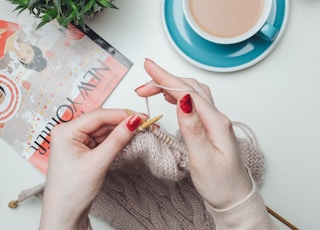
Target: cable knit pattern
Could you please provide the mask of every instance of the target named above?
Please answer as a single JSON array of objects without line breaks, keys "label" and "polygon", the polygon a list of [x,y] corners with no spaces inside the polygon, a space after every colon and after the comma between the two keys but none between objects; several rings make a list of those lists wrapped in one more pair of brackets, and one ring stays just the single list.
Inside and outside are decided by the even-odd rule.
[{"label": "cable knit pattern", "polygon": [[[189,161],[187,149],[179,132],[176,138],[168,134],[161,131],[164,135],[169,136],[171,140],[168,144],[158,138],[158,136],[147,130],[146,132],[141,132],[134,136],[130,143],[123,149],[115,160],[111,167],[111,170],[118,169],[123,163],[137,159],[145,163],[154,176],[165,179],[174,180],[179,180],[184,177],[189,170]],[[262,183],[264,171],[264,156],[259,149],[247,140],[238,138],[238,142],[240,151],[245,164],[248,166],[258,187],[260,187]]]},{"label": "cable knit pattern", "polygon": [[204,229],[214,229],[213,219],[205,210],[204,204],[200,196],[193,187],[190,177],[188,176],[176,182],[157,178],[152,175],[148,169],[138,162],[131,162],[131,164],[109,173],[105,181],[102,189],[98,195],[92,207],[91,214],[103,218],[111,225],[118,229],[142,230],[143,229]]},{"label": "cable knit pattern", "polygon": [[[103,186],[92,207],[91,213],[96,216],[104,219],[117,229],[128,229],[132,230],[151,229],[164,229],[203,230],[207,229],[214,230],[215,226],[212,216],[207,211],[204,202],[193,186],[189,173],[188,152],[179,133],[176,138],[171,136],[168,144],[156,135],[150,132],[144,132],[136,135],[129,144],[119,155],[112,165],[112,170],[108,173]],[[261,186],[264,172],[264,155],[251,143],[245,139],[237,139],[241,155],[257,186]]]},{"label": "cable knit pattern", "polygon": [[[160,178],[174,180],[178,180],[184,177],[189,168],[188,161],[188,154],[185,145],[179,142],[173,137],[166,133],[165,134],[173,141],[167,144],[163,141],[159,139],[159,137],[149,131],[141,132],[136,134],[131,141],[120,153],[111,166],[111,170],[120,167],[122,164],[132,160],[138,159],[145,163],[151,171],[153,175]],[[164,130],[162,132],[164,135]]]},{"label": "cable knit pattern", "polygon": [[[93,203],[90,213],[105,220],[116,229],[131,230],[142,230],[146,229],[151,230],[161,229],[188,230],[214,230],[215,226],[213,218],[208,212],[202,199],[194,187],[189,174],[189,162],[187,150],[180,134],[175,137],[169,136],[162,131],[154,132],[147,131],[137,133],[132,140],[119,154],[113,163],[109,172],[108,172],[101,190]],[[241,155],[245,164],[250,171],[253,179],[258,187],[261,186],[264,173],[264,157],[261,151],[249,141],[245,139],[237,139],[239,144]],[[33,195],[38,195],[42,193],[44,185],[28,190],[22,192],[19,197],[19,202]]]}]

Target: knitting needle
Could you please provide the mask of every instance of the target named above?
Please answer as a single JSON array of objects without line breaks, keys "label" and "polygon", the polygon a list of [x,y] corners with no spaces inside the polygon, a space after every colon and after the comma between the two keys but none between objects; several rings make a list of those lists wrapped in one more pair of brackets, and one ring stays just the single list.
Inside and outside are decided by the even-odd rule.
[{"label": "knitting needle", "polygon": [[151,126],[156,122],[163,117],[163,115],[159,115],[155,117],[146,121],[140,125],[139,130],[139,131],[143,131]]},{"label": "knitting needle", "polygon": [[[158,126],[154,124],[156,122],[163,117],[163,115],[159,115],[153,118],[143,122],[140,126],[138,130],[141,131],[143,131],[151,126],[151,127],[156,128],[158,128]],[[134,115],[137,114],[132,111],[127,109],[125,110],[128,115]]]},{"label": "knitting needle", "polygon": [[269,214],[270,214],[280,221],[287,226],[293,230],[299,230],[299,229],[284,218],[277,213],[267,206],[266,207]]}]

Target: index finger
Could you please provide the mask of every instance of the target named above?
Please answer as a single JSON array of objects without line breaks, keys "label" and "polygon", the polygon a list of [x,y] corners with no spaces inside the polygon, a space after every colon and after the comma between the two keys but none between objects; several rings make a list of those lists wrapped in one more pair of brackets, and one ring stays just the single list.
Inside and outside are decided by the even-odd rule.
[{"label": "index finger", "polygon": [[194,85],[189,84],[168,72],[149,59],[146,59],[144,65],[147,72],[153,80],[157,85],[146,85],[138,91],[140,96],[144,93],[150,93],[150,87],[158,88],[162,88],[169,92],[170,96],[177,101],[187,94],[191,94],[193,98],[197,101],[196,103],[199,108],[199,113],[204,108],[203,112],[209,112],[204,110],[212,108],[211,102],[204,98],[193,86]]},{"label": "index finger", "polygon": [[[189,85],[182,81],[178,78],[169,73],[149,59],[146,59],[144,65],[147,72],[151,77],[153,81],[162,86],[169,87],[175,89],[179,89],[181,90],[171,90],[169,94],[178,101],[186,95],[187,93],[191,95],[198,115],[203,126],[209,136],[216,140],[217,138],[227,140],[230,138],[230,128],[228,128],[224,121],[224,116],[220,112],[215,106],[215,105],[204,98],[196,91]],[[180,117],[178,113],[178,119],[181,119],[181,115]],[[144,87],[140,91],[145,90]],[[188,92],[188,88],[190,89]],[[185,89],[185,90],[180,89]]]},{"label": "index finger", "polygon": [[73,128],[82,133],[89,134],[90,134],[97,130],[101,127],[107,125],[111,125],[113,126],[118,124],[124,119],[129,116],[128,115],[124,110],[118,109],[104,109],[100,108],[92,112],[85,114],[82,115],[76,119],[68,123],[73,126]]},{"label": "index finger", "polygon": [[146,59],[144,63],[144,66],[146,71],[153,80],[153,81],[146,84],[141,87],[142,88],[138,87],[135,91],[141,96],[149,96],[154,95],[161,92],[165,90],[170,93],[171,96],[177,100],[182,95],[181,93],[182,91],[185,95],[186,92],[195,91],[192,87],[175,76],[174,76],[162,68],[155,64],[152,60],[148,59]]}]

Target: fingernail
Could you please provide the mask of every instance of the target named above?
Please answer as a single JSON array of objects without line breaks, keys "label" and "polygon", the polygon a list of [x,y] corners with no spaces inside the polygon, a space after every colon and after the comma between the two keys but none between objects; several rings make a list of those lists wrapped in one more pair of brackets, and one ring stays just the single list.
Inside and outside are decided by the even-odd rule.
[{"label": "fingernail", "polygon": [[131,111],[133,110],[125,109],[125,112],[128,114],[126,115],[132,116],[130,115],[135,115],[135,112]]},{"label": "fingernail", "polygon": [[180,107],[184,113],[191,113],[193,109],[192,99],[190,94],[186,94],[180,101]]},{"label": "fingernail", "polygon": [[147,119],[149,116],[147,114],[139,112],[139,113],[133,111],[128,109],[124,109],[127,114],[127,115],[131,116],[129,115],[142,115],[146,117]]},{"label": "fingernail", "polygon": [[140,86],[135,89],[135,91],[139,90],[139,89],[144,87],[146,84],[144,84]]},{"label": "fingernail", "polygon": [[150,61],[148,62],[156,63],[154,61],[149,58],[145,58],[145,61]]},{"label": "fingernail", "polygon": [[128,120],[126,127],[127,125],[128,130],[133,132],[134,131],[139,127],[142,122],[142,120],[139,116],[135,116],[135,115],[131,117],[129,121]]}]

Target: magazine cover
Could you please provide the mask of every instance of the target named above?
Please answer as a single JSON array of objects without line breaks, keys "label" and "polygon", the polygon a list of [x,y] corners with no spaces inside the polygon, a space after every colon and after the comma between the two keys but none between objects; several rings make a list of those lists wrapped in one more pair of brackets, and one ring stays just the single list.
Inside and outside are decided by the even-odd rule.
[{"label": "magazine cover", "polygon": [[88,112],[100,107],[132,66],[132,62],[125,57],[117,50],[101,38],[88,27],[84,30],[71,25],[66,29],[60,27],[56,22],[51,22],[36,30],[38,23],[32,16],[22,22],[17,18],[0,16],[0,137],[6,142],[18,153],[30,162],[42,172],[46,172],[50,147],[50,132],[55,125],[69,121],[84,113]]}]

